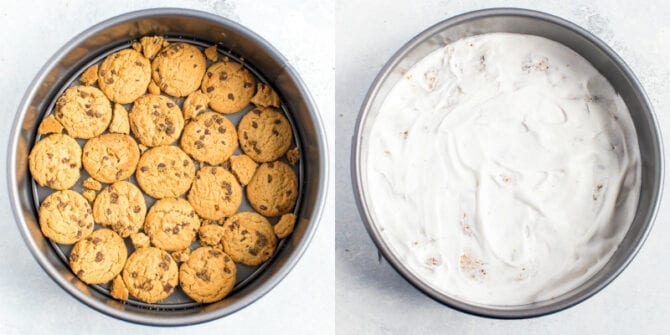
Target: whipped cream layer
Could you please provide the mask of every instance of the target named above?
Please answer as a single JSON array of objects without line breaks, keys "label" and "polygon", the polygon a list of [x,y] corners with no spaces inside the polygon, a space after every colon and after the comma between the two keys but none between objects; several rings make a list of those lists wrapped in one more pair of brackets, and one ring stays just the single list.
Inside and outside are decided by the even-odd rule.
[{"label": "whipped cream layer", "polygon": [[626,105],[610,84],[589,62],[566,46],[538,36],[496,33],[462,39],[432,52],[407,71],[389,93],[373,122],[364,158],[367,162],[367,191],[373,217],[393,253],[415,274],[435,289],[471,302],[493,305],[520,305],[556,297],[580,285],[605,265],[627,232],[635,214],[640,190],[640,157],[635,130]]}]

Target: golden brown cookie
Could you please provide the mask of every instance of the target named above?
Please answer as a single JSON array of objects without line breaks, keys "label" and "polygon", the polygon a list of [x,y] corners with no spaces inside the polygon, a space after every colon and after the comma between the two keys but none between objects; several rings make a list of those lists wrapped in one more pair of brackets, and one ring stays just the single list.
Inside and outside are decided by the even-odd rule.
[{"label": "golden brown cookie", "polygon": [[188,96],[185,100],[183,104],[184,119],[189,120],[194,118],[200,113],[206,111],[209,103],[209,97],[204,93],[200,91],[195,91]]},{"label": "golden brown cookie", "polygon": [[289,165],[279,161],[261,164],[246,188],[247,199],[252,207],[261,214],[270,217],[278,216],[290,212],[293,208],[296,202],[298,190],[298,184],[296,175]]},{"label": "golden brown cookie", "polygon": [[268,260],[273,254],[276,248],[277,240],[272,227],[266,218],[256,213],[250,212],[240,212],[227,219],[224,224],[224,233],[222,243],[225,251],[235,262],[244,264],[250,266],[257,266]]},{"label": "golden brown cookie", "polygon": [[127,237],[134,233],[139,232],[142,228],[147,209],[144,197],[140,190],[134,185],[125,181],[119,181],[112,184],[100,192],[95,201],[93,207],[93,215],[95,222],[103,226],[111,228],[122,237]]},{"label": "golden brown cookie", "polygon": [[118,275],[113,279],[112,284],[110,290],[110,295],[116,299],[124,301],[126,301],[128,298],[129,293],[121,275]]},{"label": "golden brown cookie", "polygon": [[93,230],[93,218],[91,214],[91,207],[85,198],[77,192],[70,190],[64,190],[55,192],[46,197],[40,206],[39,215],[39,220],[42,233],[48,238],[57,243],[62,244],[72,244],[91,234]]},{"label": "golden brown cookie", "polygon": [[216,45],[212,45],[204,50],[204,53],[208,60],[213,61],[211,62],[216,62],[218,58],[218,53]]},{"label": "golden brown cookie", "polygon": [[218,112],[228,114],[237,112],[241,110],[249,104],[255,90],[255,79],[253,75],[239,63],[231,61],[224,61],[212,64],[207,70],[203,78],[201,87],[202,91],[208,95],[210,101],[209,106],[214,110]]},{"label": "golden brown cookie", "polygon": [[205,162],[211,165],[219,165],[228,159],[237,148],[237,133],[233,124],[224,116],[218,113],[212,112],[206,112],[199,115],[191,122],[186,125],[183,132],[180,145],[183,150],[195,160],[201,162]]},{"label": "golden brown cookie", "polygon": [[238,127],[240,146],[244,152],[257,162],[270,162],[276,160],[286,153],[290,146],[292,141],[292,133],[291,126],[285,116],[276,110],[271,108],[267,108],[257,107],[245,115],[240,121]]},{"label": "golden brown cookie", "polygon": [[88,86],[95,85],[98,79],[98,70],[99,66],[98,64],[94,64],[85,70],[80,77],[80,81],[83,85]]},{"label": "golden brown cookie", "polygon": [[114,133],[129,134],[130,128],[127,110],[120,104],[116,103],[114,106],[112,119],[109,126],[109,132]]},{"label": "golden brown cookie", "polygon": [[97,196],[97,192],[94,190],[86,189],[81,192],[82,196],[91,204],[94,202]]},{"label": "golden brown cookie", "polygon": [[130,234],[130,236],[131,242],[135,249],[137,249],[150,246],[150,241],[149,237],[145,234],[141,232],[137,233],[134,233]]},{"label": "golden brown cookie", "polygon": [[128,135],[109,133],[101,135],[90,140],[84,145],[82,161],[84,169],[95,179],[104,183],[111,183],[129,178],[135,171],[140,157],[139,149],[134,139]]},{"label": "golden brown cookie", "polygon": [[141,157],[139,161],[136,176],[137,182],[143,191],[154,198],[177,197],[187,192],[191,186],[195,175],[195,166],[193,162],[186,153],[177,147],[173,146],[159,146],[146,151]]},{"label": "golden brown cookie", "polygon": [[244,154],[236,155],[230,157],[230,165],[231,171],[237,178],[241,185],[247,185],[253,176],[257,168],[258,164],[248,156]]},{"label": "golden brown cookie", "polygon": [[42,135],[49,134],[61,134],[64,128],[57,119],[53,115],[49,115],[41,122],[38,128],[38,134]]},{"label": "golden brown cookie", "polygon": [[172,96],[179,97],[186,96],[199,88],[206,69],[206,61],[204,56],[198,48],[190,44],[178,42],[169,45],[161,50],[152,62],[152,75],[153,79],[163,92]]},{"label": "golden brown cookie", "polygon": [[198,215],[206,219],[217,220],[235,213],[241,204],[243,194],[242,189],[233,175],[225,169],[221,167],[206,166],[198,170],[192,187],[188,194],[188,200],[196,211]]},{"label": "golden brown cookie", "polygon": [[144,55],[147,59],[153,59],[154,57],[163,47],[165,40],[162,36],[145,36],[140,39],[140,43],[142,47],[142,51]]},{"label": "golden brown cookie", "polygon": [[122,273],[123,280],[130,294],[140,300],[149,303],[155,303],[167,298],[178,284],[178,267],[176,263],[167,252],[153,247],[139,248],[129,256]]},{"label": "golden brown cookie", "polygon": [[220,244],[224,233],[224,229],[222,226],[215,224],[206,224],[201,226],[198,232],[198,237],[202,245],[209,246],[215,246]]},{"label": "golden brown cookie", "polygon": [[170,144],[178,139],[184,126],[184,121],[182,113],[179,107],[170,98],[160,95],[147,94],[137,99],[134,103],[131,111],[129,115],[130,126],[133,133],[142,144],[150,147]]},{"label": "golden brown cookie", "polygon": [[78,143],[69,136],[62,134],[54,134],[40,140],[33,148],[29,156],[29,166],[32,177],[40,186],[47,186],[53,189],[60,190],[68,189],[74,185],[80,177],[81,159],[82,150]]},{"label": "golden brown cookie", "polygon": [[165,198],[156,201],[149,211],[146,218],[144,226],[144,231],[150,238],[152,245],[163,250],[172,251],[178,251],[189,247],[195,238],[198,229],[200,225],[200,221],[189,202],[181,198]]},{"label": "golden brown cookie", "polygon": [[177,251],[172,251],[171,255],[174,260],[179,263],[186,262],[190,257],[191,253],[191,249],[189,248],[185,248],[185,249]]},{"label": "golden brown cookie", "polygon": [[286,157],[289,162],[291,165],[295,165],[299,162],[300,158],[300,152],[298,148],[296,147],[294,147],[294,148],[287,151],[286,153]]},{"label": "golden brown cookie", "polygon": [[143,50],[142,45],[140,42],[133,42],[131,45],[132,49],[140,53],[142,53]]},{"label": "golden brown cookie", "polygon": [[222,251],[208,247],[201,247],[193,251],[188,261],[181,265],[179,273],[179,281],[183,291],[194,300],[201,303],[210,303],[218,301],[222,299],[231,292],[235,284],[236,278],[236,268],[231,258]]},{"label": "golden brown cookie", "polygon": [[127,258],[127,250],[123,239],[117,234],[111,230],[107,229],[100,229],[95,231],[85,238],[75,244],[69,256],[69,263],[72,270],[81,280],[89,284],[101,284],[106,283],[113,279],[122,271]]},{"label": "golden brown cookie", "polygon": [[102,186],[100,182],[90,177],[88,178],[87,178],[82,182],[82,186],[87,189],[92,190],[98,191],[102,189]]},{"label": "golden brown cookie", "polygon": [[98,85],[102,91],[111,101],[123,104],[132,102],[141,96],[145,93],[151,79],[151,69],[149,60],[133,49],[124,49],[108,56],[101,64],[98,73]]},{"label": "golden brown cookie", "polygon": [[100,135],[107,129],[112,117],[112,110],[110,102],[100,90],[94,87],[88,86],[72,86],[65,91],[58,99],[56,103],[55,114],[56,119],[61,123],[71,137],[76,138],[88,139]]},{"label": "golden brown cookie", "polygon": [[161,91],[158,85],[152,80],[149,85],[148,87],[148,91],[150,94],[154,94],[157,95],[161,94]]},{"label": "golden brown cookie", "polygon": [[290,214],[285,214],[281,216],[280,220],[273,226],[274,231],[277,237],[281,239],[287,237],[293,232],[295,224],[296,218],[295,214],[289,213]]},{"label": "golden brown cookie", "polygon": [[257,83],[257,89],[256,94],[252,97],[251,101],[254,105],[262,107],[280,107],[280,100],[277,94],[269,85],[262,83]]}]

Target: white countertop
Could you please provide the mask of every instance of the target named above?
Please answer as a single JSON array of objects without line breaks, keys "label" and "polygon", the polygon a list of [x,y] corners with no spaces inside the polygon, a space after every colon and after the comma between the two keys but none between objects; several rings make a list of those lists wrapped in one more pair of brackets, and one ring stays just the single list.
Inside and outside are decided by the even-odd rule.
[{"label": "white countertop", "polygon": [[[0,334],[64,333],[96,334],[100,333],[119,334],[180,334],[205,333],[247,334],[274,333],[320,334],[333,333],[334,325],[334,257],[334,200],[333,176],[331,176],[330,196],[318,230],[305,254],[288,276],[268,294],[248,307],[230,316],[200,325],[181,328],[160,328],[141,326],[117,320],[91,309],[66,293],[42,271],[26,247],[16,227],[7,196],[6,175],[0,177],[0,220],[3,231],[0,235],[0,299]],[[298,71],[308,86],[319,107],[327,132],[331,154],[334,149],[334,46],[332,42],[334,31],[333,3],[327,1],[308,5],[299,0],[274,2],[226,1],[147,0],[135,1],[40,1],[35,4],[19,1],[4,1],[0,8],[0,35],[4,44],[0,51],[0,98],[2,102],[0,130],[0,160],[5,161],[9,133],[16,109],[25,90],[39,69],[56,50],[77,34],[102,20],[133,10],[156,7],[184,7],[203,10],[232,19],[255,31],[276,47]]]},{"label": "white countertop", "polygon": [[336,228],[336,321],[338,334],[648,334],[670,333],[670,289],[670,249],[667,244],[670,233],[670,195],[665,194],[658,218],[646,243],[629,267],[603,291],[575,307],[549,316],[526,320],[503,321],[476,317],[453,310],[432,300],[410,285],[384,261],[379,262],[377,251],[362,224],[353,198],[350,179],[350,148],[354,125],[362,101],[372,81],[385,62],[408,40],[434,23],[463,12],[490,7],[522,7],[540,10],[568,19],[587,29],[608,43],[630,66],[639,78],[651,99],[666,137],[670,134],[670,67],[667,60],[670,53],[670,4],[662,1],[632,2],[599,0],[583,1],[443,1],[435,0],[413,1],[368,0],[364,1],[339,1],[336,10],[336,67],[336,128],[336,201],[337,205]]}]

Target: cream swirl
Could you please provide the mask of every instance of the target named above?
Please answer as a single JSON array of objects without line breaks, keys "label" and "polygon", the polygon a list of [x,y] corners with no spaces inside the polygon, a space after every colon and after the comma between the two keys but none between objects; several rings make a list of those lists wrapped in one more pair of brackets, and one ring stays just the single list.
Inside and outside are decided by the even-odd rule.
[{"label": "cream swirl", "polygon": [[640,189],[640,157],[635,130],[626,105],[607,80],[586,60],[564,45],[537,36],[497,33],[464,38],[432,52],[408,70],[389,93],[374,121],[365,155],[367,162],[367,186],[373,215],[392,251],[410,270],[436,289],[472,302],[496,305],[518,305],[553,298],[578,286],[604,266],[628,230],[636,210]]}]

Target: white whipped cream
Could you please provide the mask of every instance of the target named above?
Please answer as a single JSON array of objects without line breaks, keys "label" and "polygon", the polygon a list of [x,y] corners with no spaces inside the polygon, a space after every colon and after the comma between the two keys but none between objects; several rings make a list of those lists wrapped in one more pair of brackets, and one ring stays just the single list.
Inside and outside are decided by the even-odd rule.
[{"label": "white whipped cream", "polygon": [[628,230],[636,210],[640,189],[640,157],[635,130],[626,105],[607,80],[586,60],[564,45],[537,36],[495,33],[465,38],[434,51],[414,65],[390,91],[373,123],[364,158],[367,162],[367,192],[373,216],[387,244],[406,267],[434,289],[476,303],[495,305],[519,305],[550,299],[577,287],[605,265]]}]

